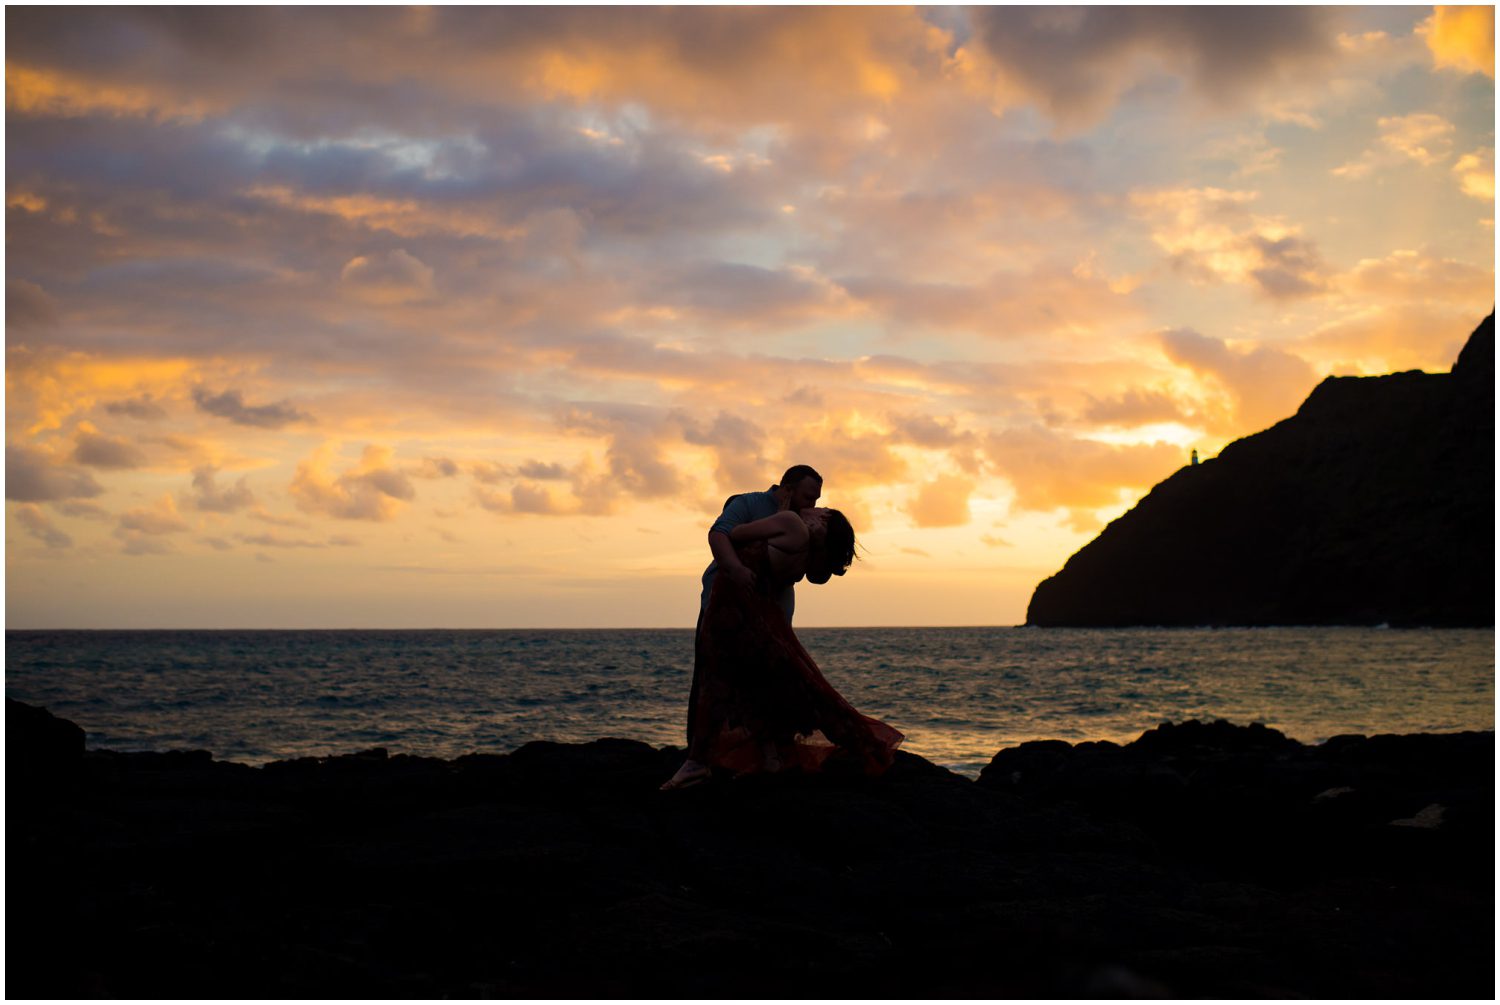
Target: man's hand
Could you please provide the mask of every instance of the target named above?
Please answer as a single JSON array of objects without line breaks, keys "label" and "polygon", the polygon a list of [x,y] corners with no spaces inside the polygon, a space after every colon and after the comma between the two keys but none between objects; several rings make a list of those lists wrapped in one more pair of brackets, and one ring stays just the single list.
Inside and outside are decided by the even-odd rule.
[{"label": "man's hand", "polygon": [[708,541],[721,575],[728,575],[738,584],[748,589],[754,590],[756,579],[754,571],[740,562],[730,537],[722,532],[710,531],[708,535]]},{"label": "man's hand", "polygon": [[730,577],[736,583],[748,590],[754,590],[756,582],[756,574],[752,569],[742,564],[723,567],[720,573]]}]

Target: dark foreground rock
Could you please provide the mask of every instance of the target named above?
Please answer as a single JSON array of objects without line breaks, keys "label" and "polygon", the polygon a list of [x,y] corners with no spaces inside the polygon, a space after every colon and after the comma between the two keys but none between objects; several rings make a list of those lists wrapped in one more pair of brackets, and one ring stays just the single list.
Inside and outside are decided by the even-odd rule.
[{"label": "dark foreground rock", "polygon": [[1493,733],[1340,738],[1309,748],[1263,728],[1193,723],[1160,726],[1130,745],[1034,743],[1000,752],[976,783],[907,754],[878,782],[847,775],[726,781],[670,795],[656,792],[681,755],[628,740],[529,744],[510,755],[471,755],[447,762],[376,751],[252,767],[217,761],[205,752],[127,754],[57,747],[45,767],[35,745],[56,720],[11,713],[7,702],[7,992],[10,997],[834,997],[883,998],[1105,996],[1493,998]]},{"label": "dark foreground rock", "polygon": [[1218,457],[1175,472],[1037,587],[1028,607],[1027,623],[1040,626],[1215,625],[1301,625],[1490,626],[1495,613],[1495,423],[1494,315],[1475,329],[1450,374],[1408,372],[1376,377],[1327,377],[1293,417],[1227,446]]}]

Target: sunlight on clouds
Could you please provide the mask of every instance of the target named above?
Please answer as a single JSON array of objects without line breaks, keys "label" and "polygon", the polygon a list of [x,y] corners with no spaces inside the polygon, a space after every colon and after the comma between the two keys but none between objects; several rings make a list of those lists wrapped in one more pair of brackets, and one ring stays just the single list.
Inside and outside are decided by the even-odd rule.
[{"label": "sunlight on clouds", "polygon": [[72,416],[88,411],[106,397],[179,393],[187,376],[201,365],[189,359],[103,358],[79,352],[63,353],[30,350],[22,346],[12,346],[7,354],[6,387],[8,412],[19,410],[30,418],[24,429],[29,436],[62,427]]},{"label": "sunlight on clouds", "polygon": [[55,71],[18,65],[8,60],[6,64],[6,107],[8,113],[23,116],[81,117],[101,114],[120,117],[151,117],[159,120],[178,119],[193,121],[202,120],[214,107],[201,100],[163,93],[150,88],[113,83],[102,83]]},{"label": "sunlight on clouds", "polygon": [[1430,166],[1446,159],[1451,153],[1451,137],[1456,128],[1441,116],[1428,113],[1417,113],[1405,116],[1382,118],[1377,123],[1381,131],[1381,141],[1387,147],[1425,166]]},{"label": "sunlight on clouds", "polygon": [[1267,427],[1293,414],[1318,381],[1318,376],[1308,364],[1297,355],[1266,345],[1241,348],[1231,346],[1222,340],[1181,329],[1161,333],[1162,349],[1171,361],[1215,382],[1227,394],[1229,406],[1216,424],[1217,431],[1229,431],[1242,435]]},{"label": "sunlight on clouds", "polygon": [[1438,5],[1420,30],[1424,35],[1436,67],[1466,72],[1482,73],[1494,78],[1494,6],[1446,6]]},{"label": "sunlight on clouds", "polygon": [[1010,429],[986,438],[985,451],[1001,476],[1015,489],[1015,507],[1042,512],[1065,509],[1077,520],[1093,520],[1084,513],[1119,504],[1124,493],[1133,493],[1164,478],[1185,462],[1182,450],[1174,444],[1163,443],[1118,445],[1077,437],[1036,426]]},{"label": "sunlight on clouds", "polygon": [[[890,68],[872,60],[862,60],[857,65],[858,78],[863,91],[884,101],[889,101],[895,98],[901,90],[901,82],[898,74]],[[880,138],[878,133],[869,138]]]},{"label": "sunlight on clouds", "polygon": [[1458,176],[1463,193],[1483,201],[1494,202],[1494,148],[1486,147],[1464,155],[1457,160],[1452,169],[1454,174]]},{"label": "sunlight on clouds", "polygon": [[405,474],[391,467],[392,451],[386,447],[371,445],[366,447],[359,462],[335,477],[330,470],[338,452],[337,444],[324,444],[310,457],[300,462],[288,491],[300,509],[304,512],[351,520],[390,521],[402,511],[402,503],[414,499],[415,492]]},{"label": "sunlight on clouds", "polygon": [[1362,259],[1344,280],[1349,288],[1360,293],[1380,296],[1384,299],[1396,299],[1471,302],[1477,311],[1484,308],[1487,298],[1492,298],[1494,282],[1492,271],[1452,259],[1438,257],[1423,249],[1398,249],[1381,259]]},{"label": "sunlight on clouds", "polygon": [[469,206],[449,208],[413,199],[393,199],[359,193],[333,196],[302,193],[286,186],[268,186],[256,185],[245,191],[246,196],[298,211],[332,216],[377,230],[388,230],[402,237],[413,237],[436,233],[450,234],[461,237],[489,237],[503,240],[521,237],[525,232],[518,226],[488,219],[484,210]]},{"label": "sunlight on clouds", "polygon": [[1331,170],[1334,177],[1352,180],[1367,178],[1377,171],[1414,162],[1427,168],[1445,161],[1452,155],[1452,138],[1457,128],[1443,117],[1430,113],[1415,113],[1404,116],[1382,117],[1378,119],[1381,147],[1367,150],[1359,157]]},{"label": "sunlight on clouds", "polygon": [[1090,432],[1090,438],[1099,442],[1117,445],[1137,445],[1152,446],[1163,443],[1170,443],[1187,450],[1204,440],[1204,430],[1176,422],[1157,422],[1136,426],[1128,430],[1097,430]]},{"label": "sunlight on clouds", "polygon": [[341,272],[341,279],[360,296],[376,303],[394,304],[427,297],[433,292],[434,270],[404,249],[398,248],[388,252],[357,256],[345,264]]},{"label": "sunlight on clouds", "polygon": [[1319,293],[1327,285],[1326,267],[1315,245],[1300,234],[1300,227],[1250,212],[1249,206],[1260,198],[1258,193],[1207,188],[1148,191],[1131,194],[1131,204],[1152,226],[1151,239],[1167,253],[1174,268],[1198,282],[1225,281],[1249,285],[1275,300]]},{"label": "sunlight on clouds", "polygon": [[[1443,368],[1493,300],[1493,94],[1483,87],[1490,12],[1359,8],[466,8],[172,10],[128,7],[7,11],[7,479],[13,616],[81,609],[79,595],[32,583],[83,580],[95,626],[177,609],[162,598],[192,594],[206,624],[401,620],[550,625],[691,624],[708,525],[727,493],[765,488],[792,462],[823,471],[825,500],[854,521],[865,557],[852,575],[798,605],[810,623],[1019,622],[1031,589],[1110,518],[1200,452],[1289,415],[1323,373]],[[230,602],[243,585],[261,599],[241,609]]]},{"label": "sunlight on clouds", "polygon": [[543,92],[549,95],[581,99],[590,97],[602,91],[612,75],[609,66],[602,58],[568,53],[560,51],[552,51],[544,54],[538,61],[538,83]]},{"label": "sunlight on clouds", "polygon": [[1412,369],[1439,372],[1449,371],[1474,323],[1473,316],[1479,310],[1491,309],[1493,286],[1483,292],[1482,308],[1456,309],[1438,301],[1397,303],[1359,309],[1317,328],[1304,340],[1305,353],[1320,361],[1322,372],[1353,375],[1372,375]]},{"label": "sunlight on clouds", "polygon": [[908,505],[907,511],[916,527],[931,528],[961,526],[969,522],[970,516],[969,498],[976,485],[972,479],[954,475],[943,475],[931,481],[923,484]]},{"label": "sunlight on clouds", "polygon": [[48,201],[45,196],[40,195],[22,190],[18,190],[7,193],[6,204],[7,208],[18,207],[33,213],[39,213],[45,211],[48,206]]}]

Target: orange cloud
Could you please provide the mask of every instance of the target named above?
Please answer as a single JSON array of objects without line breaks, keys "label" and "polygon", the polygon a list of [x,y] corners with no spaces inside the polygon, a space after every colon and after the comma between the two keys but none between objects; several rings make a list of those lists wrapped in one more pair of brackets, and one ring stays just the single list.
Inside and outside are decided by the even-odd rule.
[{"label": "orange cloud", "polygon": [[591,24],[563,15],[553,16],[547,36],[535,36],[507,55],[522,69],[527,86],[546,96],[579,101],[643,101],[659,111],[686,117],[708,116],[724,123],[753,119],[769,107],[781,110],[780,117],[813,121],[833,108],[844,110],[852,103],[877,110],[914,87],[942,64],[945,34],[931,30],[914,12],[898,8],[732,8],[698,9],[688,16],[636,10],[623,17],[607,15]]},{"label": "orange cloud", "polygon": [[117,117],[148,117],[160,120],[173,119],[200,120],[213,108],[205,101],[182,97],[165,90],[117,81],[96,81],[60,70],[20,65],[7,61],[6,68],[6,113],[24,116],[46,115],[70,118],[102,114]]},{"label": "orange cloud", "polygon": [[1246,284],[1273,299],[1297,298],[1325,290],[1329,273],[1314,243],[1300,235],[1300,229],[1277,219],[1253,214],[1248,207],[1259,198],[1258,193],[1217,189],[1211,188],[1144,191],[1131,194],[1131,205],[1151,224],[1153,241],[1170,256],[1173,267],[1197,282],[1225,281]]},{"label": "orange cloud", "polygon": [[727,491],[744,491],[744,486],[755,485],[765,479],[767,470],[771,467],[763,453],[764,433],[755,423],[726,411],[720,411],[710,424],[700,425],[689,416],[682,417],[684,439],[691,444],[708,447],[713,451],[716,461],[715,479],[718,487]]},{"label": "orange cloud", "polygon": [[1453,167],[1453,173],[1458,176],[1461,189],[1465,194],[1482,201],[1493,202],[1495,193],[1494,147],[1483,147],[1459,158]]},{"label": "orange cloud", "polygon": [[1378,118],[1381,147],[1367,150],[1358,158],[1332,170],[1332,176],[1354,180],[1367,177],[1377,170],[1414,162],[1424,166],[1432,166],[1448,159],[1452,151],[1452,138],[1457,128],[1442,116],[1431,113],[1414,113],[1406,115]]},{"label": "orange cloud", "polygon": [[1218,429],[1243,434],[1255,432],[1293,414],[1317,382],[1318,375],[1303,359],[1286,351],[1263,345],[1245,349],[1232,348],[1223,341],[1185,329],[1162,332],[1161,342],[1164,352],[1171,361],[1215,382],[1227,392],[1231,404],[1229,424]]},{"label": "orange cloud", "polygon": [[1489,310],[1492,300],[1483,300],[1474,308],[1452,307],[1440,302],[1421,299],[1402,303],[1363,307],[1346,317],[1319,326],[1301,343],[1305,350],[1326,360],[1328,372],[1372,375],[1412,369],[1440,372],[1449,370],[1478,319]]},{"label": "orange cloud", "polygon": [[1434,13],[1418,30],[1424,36],[1435,66],[1442,69],[1450,69],[1465,73],[1481,73],[1494,79],[1494,6],[1447,6],[1439,5],[1434,8]]},{"label": "orange cloud", "polygon": [[359,463],[335,477],[328,471],[333,455],[333,447],[326,445],[300,464],[288,489],[300,510],[341,519],[384,521],[392,519],[401,511],[401,503],[415,498],[415,492],[405,474],[389,465],[393,453],[389,449],[372,445],[366,448]]},{"label": "orange cloud", "polygon": [[910,502],[906,510],[918,528],[934,528],[966,525],[970,519],[969,498],[976,485],[972,479],[951,475],[944,475],[924,484]]},{"label": "orange cloud", "polygon": [[404,239],[440,233],[460,237],[486,237],[502,240],[518,239],[526,235],[525,228],[497,217],[493,208],[481,205],[447,206],[413,198],[400,198],[357,192],[333,195],[303,192],[286,185],[262,185],[249,186],[244,196],[278,207],[304,213],[331,217],[375,231],[386,231]]},{"label": "orange cloud", "polygon": [[1425,249],[1415,250],[1395,250],[1383,259],[1362,259],[1341,282],[1353,291],[1387,300],[1400,299],[1442,301],[1473,304],[1477,311],[1493,300],[1494,270],[1438,256]]},{"label": "orange cloud", "polygon": [[[808,464],[823,474],[826,494],[854,492],[862,488],[882,486],[903,481],[908,471],[908,463],[892,450],[887,437],[878,434],[860,435],[852,433],[847,427],[839,425],[814,432],[808,432],[788,441],[783,452],[788,465],[793,463]],[[771,475],[771,481],[779,474],[779,470]]]},{"label": "orange cloud", "polygon": [[1085,393],[1088,403],[1080,415],[1085,421],[1105,425],[1130,427],[1165,422],[1192,422],[1195,417],[1171,394],[1165,391],[1130,388],[1115,397],[1099,398]]},{"label": "orange cloud", "polygon": [[8,347],[6,373],[7,407],[27,417],[25,432],[32,435],[63,426],[70,418],[93,408],[104,400],[129,395],[156,395],[179,391],[187,375],[201,364],[185,358],[156,358],[131,355],[112,357],[76,351],[64,352],[47,349],[34,350],[22,344]]},{"label": "orange cloud", "polygon": [[1381,141],[1387,147],[1425,166],[1431,165],[1447,159],[1451,152],[1451,137],[1455,130],[1454,125],[1441,116],[1429,113],[1415,113],[1397,117],[1382,117],[1377,123],[1381,130]]},{"label": "orange cloud", "polygon": [[1181,447],[1166,443],[1119,445],[1074,437],[1038,426],[1013,428],[986,438],[985,451],[1000,476],[1009,481],[1015,490],[1015,505],[1023,510],[1046,511],[1065,509],[1072,512],[1075,525],[1096,523],[1088,511],[1120,503],[1123,494],[1136,495],[1187,462]]}]

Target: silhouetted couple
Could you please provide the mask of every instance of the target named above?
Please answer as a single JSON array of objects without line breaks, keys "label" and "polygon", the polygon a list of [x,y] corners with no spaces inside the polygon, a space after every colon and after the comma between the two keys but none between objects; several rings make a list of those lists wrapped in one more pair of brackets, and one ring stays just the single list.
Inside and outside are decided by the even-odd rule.
[{"label": "silhouetted couple", "polygon": [[807,465],[791,467],[771,490],[731,496],[707,535],[713,560],[705,571],[695,643],[694,672],[688,712],[688,758],[663,790],[685,788],[708,780],[716,767],[738,775],[794,770],[817,771],[834,754],[852,760],[867,774],[878,775],[888,768],[903,735],[892,727],[858,712],[828,683],[791,628],[795,583],[804,578],[817,585],[844,574],[854,559],[855,537],[850,524],[840,511],[815,506],[822,492],[822,477]]}]

